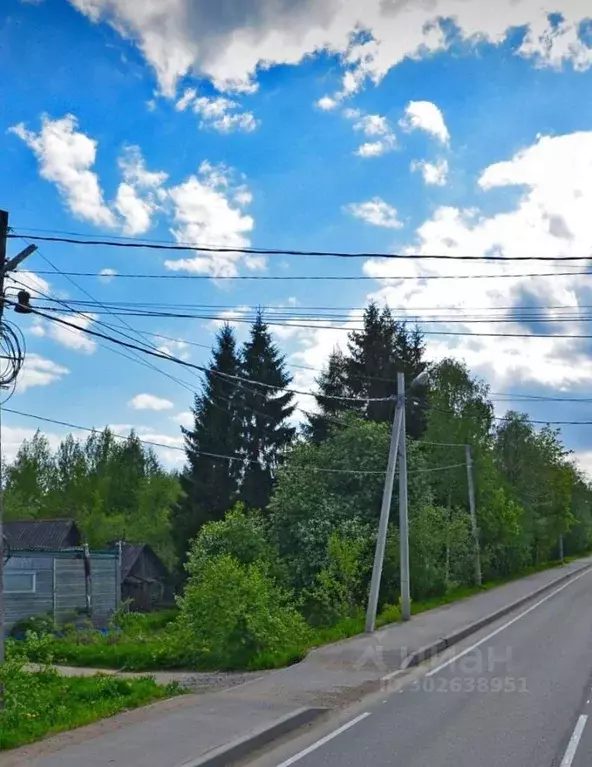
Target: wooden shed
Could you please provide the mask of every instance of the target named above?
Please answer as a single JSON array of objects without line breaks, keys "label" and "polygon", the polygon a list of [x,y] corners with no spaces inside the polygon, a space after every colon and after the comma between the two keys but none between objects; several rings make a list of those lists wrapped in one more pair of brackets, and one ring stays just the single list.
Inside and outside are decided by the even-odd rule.
[{"label": "wooden shed", "polygon": [[121,557],[121,578],[122,600],[130,600],[130,610],[146,612],[173,603],[173,591],[171,577],[165,565],[151,547],[147,544],[120,543]]}]

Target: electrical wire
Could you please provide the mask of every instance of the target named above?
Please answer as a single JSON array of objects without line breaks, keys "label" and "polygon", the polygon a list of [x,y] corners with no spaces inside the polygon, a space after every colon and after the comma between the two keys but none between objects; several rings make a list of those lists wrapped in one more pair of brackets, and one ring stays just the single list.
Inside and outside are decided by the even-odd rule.
[{"label": "electrical wire", "polygon": [[[538,261],[558,262],[571,261],[588,261],[592,256],[511,256],[490,255],[486,257],[478,256],[439,254],[393,254],[377,252],[357,252],[306,250],[274,248],[212,246],[188,243],[184,244],[162,243],[146,241],[136,241],[109,239],[100,240],[94,239],[86,239],[58,236],[29,235],[29,239],[38,242],[49,242],[90,246],[98,246],[131,249],[146,249],[172,251],[189,251],[203,253],[238,253],[248,255],[269,255],[311,257],[330,257],[350,259],[362,258],[366,259],[375,258],[409,260],[450,260],[492,262]],[[8,233],[9,238],[21,236],[17,233]]]},{"label": "electrical wire", "polygon": [[[287,471],[302,470],[309,471],[314,473],[335,474],[374,475],[384,475],[386,471],[345,469],[337,468],[326,468],[307,466],[287,466],[281,468]],[[101,433],[95,428],[83,426],[10,408],[3,408],[5,412],[36,420],[90,433]],[[260,466],[259,461],[247,459],[240,454],[228,455],[196,450],[195,454],[210,458],[231,461],[238,461],[242,463],[248,463]],[[136,436],[139,442],[152,447],[158,447],[178,451],[185,452],[185,448],[142,438]],[[130,438],[122,435],[113,434],[113,438],[125,440]]]},{"label": "electrical wire", "polygon": [[[196,391],[196,387],[185,381],[159,368],[148,361],[140,357],[137,353],[132,351],[131,355],[100,341],[96,341],[101,347],[130,361],[134,362],[163,375],[183,387],[194,395]],[[122,336],[131,340],[136,340],[112,325],[93,318],[93,322],[100,326],[105,327],[118,333]],[[68,304],[63,300],[49,296],[36,287],[32,289],[37,293],[44,296],[49,300],[54,301],[62,305],[68,310]],[[7,278],[19,285],[26,287],[24,284],[17,280],[11,275],[7,275]],[[88,314],[77,311],[76,314],[88,320]],[[84,329],[79,326],[74,325],[79,332],[83,332]]]},{"label": "electrical wire", "polygon": [[[422,335],[431,336],[498,338],[518,338],[525,339],[546,338],[569,339],[592,339],[592,334],[531,333],[514,333],[480,332],[442,330],[421,330]],[[189,315],[166,313],[127,312],[124,316],[188,319],[196,319],[224,321],[251,324],[252,320],[234,317],[220,317],[208,315]],[[266,325],[273,326],[300,328],[316,330],[329,330],[340,332],[363,331],[363,327],[355,326],[348,327],[331,325],[297,323],[291,321],[282,323],[272,320],[266,321]],[[66,321],[51,317],[35,309],[34,311],[41,316],[68,324]],[[87,328],[81,332],[92,333]],[[44,311],[52,311],[51,306]],[[447,324],[439,320],[439,324]],[[166,359],[175,359],[170,357]]]},{"label": "electrical wire", "polygon": [[[105,275],[100,272],[62,271],[63,276],[86,277],[112,279],[161,279],[178,280],[255,281],[385,281],[450,280],[473,279],[501,279],[537,277],[582,276],[592,276],[592,271],[543,272],[488,274],[432,275],[379,275],[375,276],[361,275],[245,275],[223,275],[214,277],[203,274],[176,274],[134,273],[118,273]],[[49,276],[54,272],[39,270],[35,274]],[[23,269],[20,274],[28,273]]]},{"label": "electrical wire", "polygon": [[[117,339],[89,328],[82,328],[59,317],[48,315],[32,307],[31,312],[50,321],[54,322],[92,336],[104,339],[121,346],[139,351],[154,357],[170,361],[188,368],[195,369],[205,373],[226,379],[239,381],[253,387],[259,387],[275,391],[279,390],[298,395],[315,397],[315,393],[284,387],[279,387],[257,380],[212,370],[172,355],[165,354],[151,349]],[[383,402],[392,401],[394,397],[368,398],[345,397],[330,395],[323,395],[325,399],[366,403],[371,402]],[[6,301],[14,306],[15,302]]]}]

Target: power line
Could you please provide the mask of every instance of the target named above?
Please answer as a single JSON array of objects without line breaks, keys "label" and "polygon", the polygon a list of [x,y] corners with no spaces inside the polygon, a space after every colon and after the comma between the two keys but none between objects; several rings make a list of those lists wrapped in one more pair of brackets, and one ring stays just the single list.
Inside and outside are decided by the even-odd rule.
[{"label": "power line", "polygon": [[[507,392],[490,392],[493,396],[491,402],[517,401],[523,399],[537,401],[543,401],[583,403],[592,403],[592,398],[580,397],[559,397],[547,395],[539,395],[517,394]],[[212,347],[185,339],[172,337],[167,335],[137,330],[132,328],[133,332],[144,335],[148,335],[172,342],[179,343],[185,343],[189,345],[209,350],[211,351]],[[195,387],[179,378],[172,376],[165,371],[135,357],[134,358],[126,357],[127,358],[145,365],[168,377],[188,390],[195,394]],[[323,372],[323,368],[294,364],[287,362],[286,366],[321,373]],[[592,338],[592,336],[586,335],[544,335],[542,334],[534,337],[583,338]],[[390,378],[366,375],[359,375],[358,377],[363,379],[390,382]],[[102,326],[116,331],[125,337],[130,338],[112,325],[104,322],[97,322]],[[163,352],[157,356],[163,359],[168,359],[174,361],[178,359],[174,357]],[[35,288],[37,292],[58,303],[64,303],[59,299],[50,297]],[[86,332],[86,329],[77,326],[72,324],[72,327],[81,332]],[[317,415],[321,416],[321,414],[313,414],[300,408],[295,408],[308,415]],[[353,401],[367,402],[368,400],[353,398],[348,398]],[[203,372],[213,372],[198,366],[194,366]],[[530,338],[531,336],[527,334],[523,334],[518,337]],[[113,348],[102,344],[103,347],[116,352]],[[327,399],[333,399],[330,397],[325,397],[317,393],[312,396],[321,396]],[[25,285],[17,280],[10,278],[19,285]],[[47,320],[55,320],[55,317],[48,317]],[[384,399],[375,401],[387,401],[391,398]],[[81,311],[76,313],[86,316]],[[494,399],[497,397],[502,397],[506,399]],[[334,419],[334,423],[341,423]],[[480,334],[466,334],[469,335],[482,335]],[[297,392],[303,395],[304,392]],[[540,423],[547,423],[545,420]],[[116,339],[107,339],[113,341]]]},{"label": "power line", "polygon": [[[571,339],[592,339],[592,334],[528,333],[511,333],[434,330],[422,330],[422,335],[495,338],[519,338],[523,339],[544,338]],[[252,320],[235,317],[223,317],[208,315],[204,315],[172,313],[127,312],[124,316],[148,317],[167,319],[198,319],[246,323],[250,324]],[[318,323],[308,324],[289,321],[281,323],[273,320],[265,321],[268,326],[289,327],[318,330],[330,330],[340,332],[362,331],[363,327],[355,326],[346,327],[331,325],[323,325]],[[34,312],[48,319],[58,319],[44,314],[35,308]],[[446,324],[446,321],[439,320],[438,324]],[[93,333],[85,328],[82,332]],[[51,308],[46,308],[46,311],[51,311]],[[174,359],[170,357],[163,357],[167,359]],[[59,320],[62,324],[65,320]],[[471,321],[466,321],[468,325]]]},{"label": "power line", "polygon": [[[134,362],[163,375],[178,384],[182,386],[187,390],[194,394],[196,388],[189,383],[182,380],[159,368],[146,360],[142,359],[136,352],[132,351],[131,355],[104,343],[99,340],[97,342],[101,347],[130,361]],[[82,312],[71,309],[67,303],[61,299],[52,297],[37,288],[34,288],[35,292],[46,297],[47,299],[63,305],[66,309],[82,317],[88,319],[88,315]],[[93,318],[93,322],[98,325],[110,329],[124,337],[134,341],[135,339],[116,327],[109,324]],[[25,288],[25,284],[10,276],[9,277],[12,281]],[[79,332],[83,332],[84,328],[74,325]]]},{"label": "power line", "polygon": [[[186,251],[212,253],[239,253],[247,255],[269,255],[311,257],[330,257],[350,259],[362,258],[367,259],[376,258],[408,260],[452,260],[490,262],[541,261],[555,262],[574,261],[588,261],[591,256],[509,256],[491,255],[486,257],[478,256],[439,254],[393,254],[377,252],[354,252],[288,249],[282,248],[262,248],[238,246],[214,246],[194,244],[180,244],[108,239],[103,240],[53,236],[31,235],[30,239],[34,241],[51,242],[89,246],[97,246],[134,249],[146,249],[172,251]],[[10,238],[18,237],[18,234],[8,234]]]},{"label": "power line", "polygon": [[[375,276],[361,275],[262,275],[223,275],[214,277],[203,274],[167,274],[145,273],[127,273],[103,274],[99,272],[63,271],[64,276],[103,278],[109,279],[156,279],[183,280],[250,281],[395,281],[482,279],[502,279],[536,277],[580,276],[592,276],[592,271],[564,271],[545,272],[488,274],[436,275],[379,275]],[[33,273],[41,275],[50,276],[53,272],[40,270]],[[28,273],[23,270],[21,274]]]},{"label": "power line", "polygon": [[[51,316],[32,308],[31,312],[46,319],[95,337],[101,338],[122,346],[139,351],[154,357],[174,362],[182,366],[227,379],[239,381],[250,386],[259,387],[275,391],[279,390],[302,396],[315,396],[312,392],[308,392],[287,388],[278,387],[261,381],[215,371],[185,360],[144,347],[117,339],[89,328],[82,328],[59,317]],[[327,395],[323,398],[364,403],[373,402],[384,402],[391,401],[393,397],[373,398],[363,398],[332,396]],[[11,300],[6,302],[15,305]]]},{"label": "power line", "polygon": [[[281,468],[286,471],[303,470],[315,473],[342,474],[367,475],[383,475],[385,471],[371,470],[363,470],[332,468],[325,468],[309,466],[286,466]],[[9,408],[4,408],[5,412],[60,426],[91,433],[101,433],[95,428],[83,426]],[[230,461],[237,461],[259,465],[258,461],[250,460],[239,454],[227,455],[196,450],[192,451],[201,456]],[[141,438],[135,435],[139,442],[146,445],[185,452],[185,448],[178,446]],[[127,440],[129,437],[112,433],[113,438]]]},{"label": "power line", "polygon": [[[519,324],[530,322],[556,324],[591,322],[592,317],[591,313],[569,315],[569,314],[552,315],[544,314],[519,314],[508,316],[462,314],[463,309],[459,308],[454,315],[423,316],[411,313],[392,317],[395,322],[421,325],[430,324]],[[98,304],[106,309],[102,312],[89,303],[78,302],[96,314],[109,314],[114,317],[136,317],[170,319],[196,319],[230,323],[234,322],[251,323],[257,318],[256,310],[252,309],[244,310],[240,313],[234,310],[232,314],[211,314],[142,309],[140,303],[136,309],[112,305]],[[308,327],[322,329],[328,329],[323,325],[319,325],[321,321],[348,323],[364,319],[361,312],[355,318],[348,312],[341,314],[326,315],[277,313],[264,311],[263,318],[266,324],[284,327]],[[53,307],[41,306],[45,311],[54,311]],[[358,326],[344,328],[348,330],[359,330]],[[299,320],[303,320],[310,324],[303,325]],[[332,325],[329,329],[339,329]],[[74,313],[80,310],[71,309]]]}]

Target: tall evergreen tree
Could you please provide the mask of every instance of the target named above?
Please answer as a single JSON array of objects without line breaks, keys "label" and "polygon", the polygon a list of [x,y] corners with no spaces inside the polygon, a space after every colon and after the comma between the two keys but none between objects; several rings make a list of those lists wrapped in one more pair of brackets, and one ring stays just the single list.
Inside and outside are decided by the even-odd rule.
[{"label": "tall evergreen tree", "polygon": [[242,420],[245,464],[240,497],[248,508],[264,509],[268,505],[273,486],[275,471],[284,452],[294,438],[295,429],[287,423],[294,411],[293,396],[290,392],[282,392],[292,380],[285,368],[285,360],[275,344],[260,310],[251,328],[249,340],[245,343],[242,354],[242,377],[266,384],[265,386],[243,382],[241,389]]},{"label": "tall evergreen tree", "polygon": [[[344,411],[354,411],[372,421],[391,421],[394,410],[394,402],[373,402],[357,405],[353,402],[332,401],[331,396],[343,396],[362,399],[379,399],[393,397],[396,393],[397,372],[404,372],[408,383],[425,369],[423,337],[418,329],[409,329],[405,323],[395,321],[389,308],[385,306],[382,311],[375,302],[371,302],[364,313],[362,330],[349,333],[348,354],[333,353],[325,370],[318,380],[319,391],[317,398],[320,414],[310,419],[307,435],[314,441],[322,441],[330,430],[330,418]],[[419,437],[425,428],[425,405],[422,401],[423,392],[416,392],[413,398],[409,397],[407,403],[407,433],[413,438]]]},{"label": "tall evergreen tree", "polygon": [[337,398],[350,396],[347,380],[347,361],[342,351],[337,347],[330,355],[327,365],[316,380],[319,392],[316,397],[319,412],[308,415],[308,422],[304,428],[304,432],[309,441],[317,444],[325,441],[329,436],[334,425],[334,421],[347,409],[347,403]]},{"label": "tall evergreen tree", "polygon": [[224,376],[238,376],[241,372],[234,333],[230,325],[225,325],[218,334],[210,367],[205,376],[202,392],[196,396],[193,408],[194,424],[192,429],[182,429],[184,435],[187,464],[180,478],[182,492],[181,499],[173,509],[172,520],[173,535],[179,557],[184,558],[189,542],[206,522],[220,520],[236,500],[241,468],[240,459],[234,460],[213,457],[204,453],[231,456],[239,454],[241,447],[241,424],[238,407],[239,387],[236,381]]}]

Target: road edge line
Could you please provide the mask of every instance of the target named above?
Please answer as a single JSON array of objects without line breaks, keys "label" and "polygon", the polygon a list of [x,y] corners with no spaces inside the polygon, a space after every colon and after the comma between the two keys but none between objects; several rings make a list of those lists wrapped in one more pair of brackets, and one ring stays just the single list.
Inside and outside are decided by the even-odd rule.
[{"label": "road edge line", "polygon": [[412,652],[404,660],[401,666],[402,671],[419,665],[437,655],[494,622],[521,607],[532,600],[552,589],[556,586],[573,578],[592,568],[592,562],[564,574],[558,578],[528,594],[470,624]]}]

